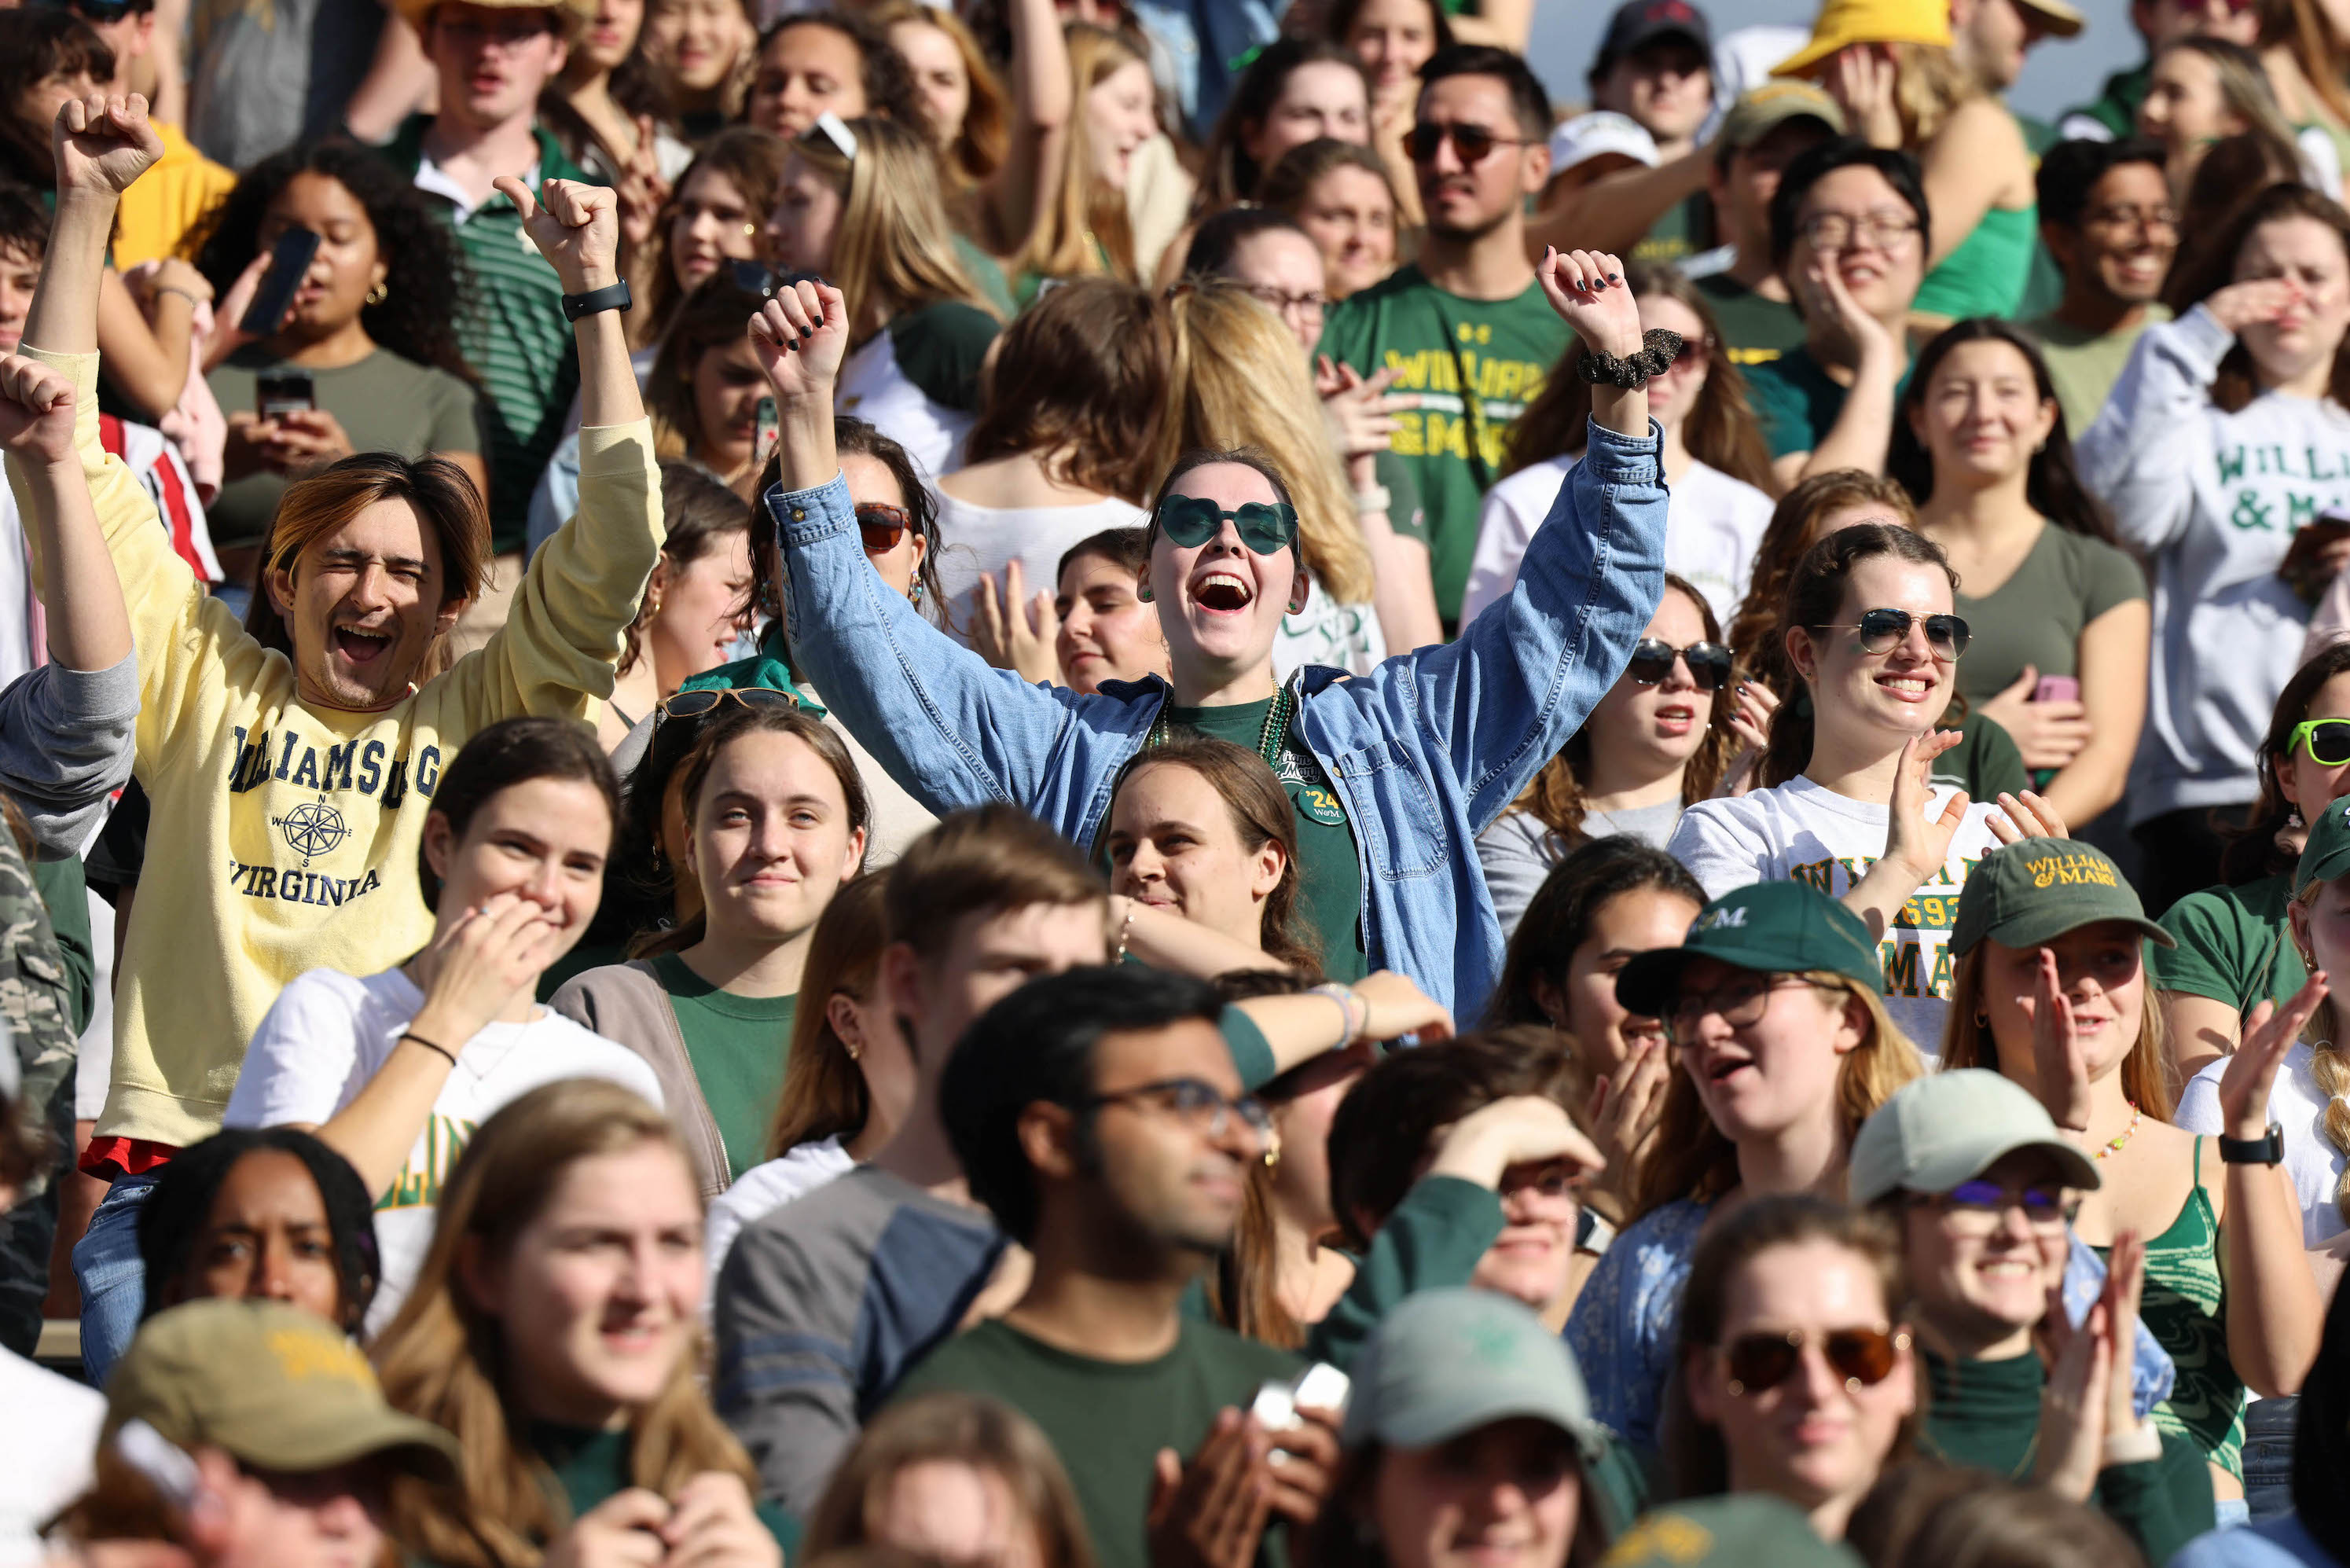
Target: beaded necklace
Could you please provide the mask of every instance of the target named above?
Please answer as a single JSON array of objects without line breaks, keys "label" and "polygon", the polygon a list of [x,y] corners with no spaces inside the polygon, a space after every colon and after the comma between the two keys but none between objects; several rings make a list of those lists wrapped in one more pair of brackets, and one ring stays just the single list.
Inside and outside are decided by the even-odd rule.
[{"label": "beaded necklace", "polygon": [[[1280,743],[1285,737],[1290,719],[1295,711],[1295,701],[1288,688],[1283,685],[1269,704],[1256,749],[1278,777]],[[1170,733],[1163,705],[1161,711],[1146,738],[1145,750],[1155,749],[1168,742]]]},{"label": "beaded necklace", "polygon": [[2141,1117],[2140,1107],[2133,1101],[2126,1101],[2132,1113],[2130,1122],[2122,1134],[2109,1140],[2101,1147],[2095,1151],[2094,1159],[2103,1161],[2111,1154],[2118,1153],[2130,1140],[2139,1124]]}]

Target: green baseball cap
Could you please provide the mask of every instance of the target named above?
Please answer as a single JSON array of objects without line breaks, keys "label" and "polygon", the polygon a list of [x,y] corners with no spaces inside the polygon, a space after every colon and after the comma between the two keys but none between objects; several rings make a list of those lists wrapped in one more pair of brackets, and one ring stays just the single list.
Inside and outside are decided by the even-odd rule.
[{"label": "green baseball cap", "polygon": [[1595,1459],[1607,1449],[1606,1431],[1593,1419],[1586,1382],[1564,1340],[1521,1303],[1488,1291],[1463,1287],[1422,1291],[1408,1297],[1383,1319],[1355,1363],[1342,1438],[1350,1449],[1370,1440],[1410,1449],[1429,1447],[1497,1421],[1523,1416],[1548,1421],[1571,1436],[1586,1459]]},{"label": "green baseball cap", "polygon": [[1677,995],[1682,970],[1690,960],[1702,957],[1760,972],[1834,971],[1881,992],[1884,982],[1877,945],[1860,919],[1838,901],[1800,881],[1763,882],[1732,891],[1708,904],[1692,924],[1681,947],[1649,950],[1635,956],[1619,973],[1616,988],[1618,1003],[1639,1016],[1664,1017]]},{"label": "green baseball cap", "polygon": [[140,1419],[182,1449],[213,1446],[257,1469],[295,1474],[319,1471],[376,1454],[432,1480],[456,1476],[461,1449],[453,1435],[430,1422],[391,1410],[367,1360],[333,1324],[310,1313],[279,1303],[213,1298],[174,1306],[147,1321],[109,1376],[104,1435],[109,1439],[128,1422]]},{"label": "green baseball cap", "polygon": [[1966,880],[1951,934],[1952,957],[1963,956],[1986,937],[2011,948],[2034,948],[2082,926],[2111,920],[2129,924],[2162,948],[2176,947],[2175,938],[2146,916],[2137,892],[2106,852],[2087,843],[2068,838],[2033,837],[1991,853],[1977,865]]},{"label": "green baseball cap", "polygon": [[2102,1186],[2096,1163],[2064,1137],[2035,1095],[1994,1071],[1970,1068],[1938,1072],[1906,1085],[1867,1118],[1854,1139],[1848,1160],[1848,1193],[1854,1205],[1865,1206],[1898,1190],[1940,1194],[1975,1178],[2005,1156],[2021,1149],[2044,1150],[2063,1168],[2065,1185],[2089,1190]]},{"label": "green baseball cap", "polygon": [[1844,135],[1847,126],[1842,108],[1825,89],[1801,79],[1778,79],[1766,82],[1742,94],[1722,118],[1717,143],[1726,149],[1748,150],[1782,124],[1798,118],[1818,121],[1831,135]]},{"label": "green baseball cap", "polygon": [[2311,822],[2304,846],[2293,875],[2293,888],[2296,899],[2315,883],[2330,881],[2350,873],[2350,796],[2329,803]]},{"label": "green baseball cap", "polygon": [[1599,1568],[1858,1568],[1861,1560],[1846,1545],[1822,1541],[1804,1513],[1782,1498],[1751,1491],[1677,1502],[1645,1513],[1602,1557]]}]

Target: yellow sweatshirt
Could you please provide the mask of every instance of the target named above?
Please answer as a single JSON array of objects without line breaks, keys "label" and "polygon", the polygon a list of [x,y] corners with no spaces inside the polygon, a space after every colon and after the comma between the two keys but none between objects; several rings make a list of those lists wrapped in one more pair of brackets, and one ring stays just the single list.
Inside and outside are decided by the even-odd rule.
[{"label": "yellow sweatshirt", "polygon": [[186,1146],[217,1130],[251,1035],[286,981],[316,966],[366,976],[401,962],[428,940],[433,924],[417,886],[421,834],[442,773],[470,734],[497,720],[527,714],[580,718],[612,690],[615,666],[664,537],[649,424],[583,429],[578,515],[534,557],[507,623],[486,645],[389,711],[366,714],[306,707],[286,656],[262,648],[174,554],[144,492],[98,439],[97,358],[24,350],[71,376],[78,396],[78,449],[132,618],[141,689],[134,771],[152,800],[147,855],[120,965],[111,1083],[97,1133]]}]

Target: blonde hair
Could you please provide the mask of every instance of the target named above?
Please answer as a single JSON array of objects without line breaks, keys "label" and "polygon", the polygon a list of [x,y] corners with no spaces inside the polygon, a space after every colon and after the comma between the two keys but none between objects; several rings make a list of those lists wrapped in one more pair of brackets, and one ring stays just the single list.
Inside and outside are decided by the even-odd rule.
[{"label": "blonde hair", "polygon": [[[604,1080],[578,1078],[546,1085],[506,1106],[480,1127],[441,1189],[435,1233],[411,1294],[375,1346],[374,1357],[387,1399],[394,1407],[442,1426],[458,1437],[464,1455],[456,1484],[399,1477],[390,1494],[395,1533],[425,1558],[452,1568],[538,1568],[545,1546],[568,1524],[554,1479],[522,1438],[520,1412],[509,1412],[502,1395],[504,1324],[476,1303],[459,1278],[460,1267],[501,1258],[545,1207],[564,1174],[577,1162],[658,1144],[675,1154],[691,1190],[691,1158],[675,1127],[661,1112],[626,1088]],[[660,1393],[629,1417],[631,1483],[669,1497],[702,1471],[731,1472],[757,1494],[759,1479],[745,1451],[713,1413],[697,1378],[703,1355],[681,1355]]]},{"label": "blonde hair", "polygon": [[[2320,1123],[2328,1140],[2337,1151],[2350,1158],[2350,1064],[2345,1058],[2342,1015],[2331,993],[2319,1005],[2303,1032],[2302,1040],[2313,1047],[2312,1073],[2319,1089],[2328,1099]],[[2350,1220],[2350,1166],[2346,1164],[2334,1189],[2334,1205],[2346,1220]],[[2305,909],[2312,905],[2324,883],[2314,882],[2295,900]],[[2318,967],[2309,950],[2300,950],[2306,971],[2314,973]]]},{"label": "blonde hair", "polygon": [[925,4],[922,0],[884,0],[865,9],[866,18],[885,33],[902,23],[933,27],[953,43],[965,71],[969,95],[963,123],[953,140],[939,147],[941,171],[961,194],[990,180],[1003,164],[1010,147],[1011,96],[968,26],[951,10]]},{"label": "blonde hair", "polygon": [[853,164],[819,133],[804,136],[793,144],[793,153],[843,193],[844,202],[828,272],[840,282],[852,334],[869,322],[868,307],[883,307],[890,316],[944,300],[961,301],[994,316],[994,307],[972,282],[955,250],[938,178],[939,157],[920,130],[874,116],[847,121],[858,147]]},{"label": "blonde hair", "polygon": [[1199,279],[1170,291],[1170,312],[1174,339],[1169,417],[1159,421],[1151,467],[1166,472],[1183,452],[1253,446],[1263,452],[1288,483],[1296,507],[1304,563],[1325,591],[1339,603],[1367,603],[1373,592],[1373,570],[1352,495],[1321,417],[1320,404],[1296,339],[1269,307],[1227,279]]},{"label": "blonde hair", "polygon": [[[1677,1070],[1670,1075],[1652,1158],[1641,1173],[1632,1220],[1682,1198],[1711,1204],[1740,1183],[1735,1145],[1711,1122],[1689,1072]],[[1835,971],[1815,971],[1799,976],[1819,991],[1860,1003],[1867,1019],[1862,1039],[1841,1061],[1835,1095],[1839,1143],[1847,1149],[1863,1122],[1904,1085],[1924,1075],[1924,1063],[1917,1048],[1892,1021],[1877,992]]]},{"label": "blonde hair", "polygon": [[1979,82],[1960,63],[1949,47],[1905,41],[1887,43],[1897,68],[1894,100],[1904,130],[1905,145],[1913,151],[1921,150],[1937,134],[1954,110],[1983,91]]},{"label": "blonde hair", "polygon": [[1131,223],[1123,192],[1110,188],[1097,177],[1086,99],[1091,89],[1128,64],[1149,64],[1140,49],[1122,34],[1091,24],[1072,22],[1064,28],[1076,96],[1059,190],[1045,196],[1020,268],[1050,278],[1108,275],[1131,284],[1137,280]]},{"label": "blonde hair", "polygon": [[[1946,1016],[1940,1070],[1977,1067],[2002,1071],[1998,1048],[1981,1008],[1988,945],[1988,938],[1957,960]],[[2124,1093],[2143,1113],[2165,1121],[2171,1118],[2177,1096],[2166,1025],[2155,997],[2153,975],[2147,971],[2138,1034],[2119,1067]]]}]

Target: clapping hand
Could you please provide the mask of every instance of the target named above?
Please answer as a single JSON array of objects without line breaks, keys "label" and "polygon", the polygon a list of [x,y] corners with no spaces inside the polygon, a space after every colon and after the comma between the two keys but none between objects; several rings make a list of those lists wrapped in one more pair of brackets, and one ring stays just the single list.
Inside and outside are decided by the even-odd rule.
[{"label": "clapping hand", "polygon": [[60,199],[76,194],[94,194],[115,199],[163,155],[162,142],[147,118],[147,99],[135,94],[69,99],[59,107],[53,128],[53,146]]},{"label": "clapping hand", "polygon": [[564,180],[544,180],[536,196],[520,178],[501,175],[493,182],[495,188],[510,199],[520,213],[526,235],[557,274],[566,293],[580,295],[618,283],[619,204],[617,194],[608,188]]},{"label": "clapping hand", "polygon": [[2061,1282],[2049,1287],[2047,1310],[2035,1334],[2035,1344],[2049,1374],[2043,1393],[2039,1454],[2033,1479],[2075,1501],[2087,1501],[2105,1465],[2106,1440],[2136,1428],[2130,1366],[2137,1336],[2145,1249],[2135,1231],[2117,1232],[2108,1258],[2106,1288],[2076,1329],[2064,1307]]},{"label": "clapping hand", "polygon": [[750,335],[762,369],[775,393],[779,407],[819,402],[828,410],[835,383],[848,344],[847,313],[842,291],[826,282],[801,281],[776,292],[750,320]]},{"label": "clapping hand", "polygon": [[1960,731],[1940,731],[1914,735],[1903,747],[1890,801],[1887,845],[1883,858],[1914,877],[1914,884],[1922,884],[1945,867],[1955,835],[1964,820],[1970,801],[1966,792],[1954,792],[1939,815],[1929,819],[1925,815],[1931,794],[1930,773],[1933,761],[1962,740]]},{"label": "clapping hand", "polygon": [[27,356],[0,355],[0,449],[19,459],[54,466],[75,460],[76,394],[71,381],[57,370]]},{"label": "clapping hand", "polygon": [[2077,1133],[2087,1130],[2089,1116],[2090,1080],[2085,1058],[2079,1041],[2069,1000],[2064,996],[2054,951],[2043,947],[2038,952],[2033,995],[2022,1003],[2033,1025],[2033,1048],[2038,1095],[2057,1127]]},{"label": "clapping hand", "polygon": [[1335,362],[1325,355],[1317,362],[1316,389],[1342,461],[1370,456],[1390,450],[1391,439],[1400,423],[1396,415],[1419,407],[1418,395],[1388,391],[1398,372],[1390,366],[1367,379],[1352,366]]},{"label": "clapping hand", "polygon": [[978,625],[972,628],[972,645],[993,667],[1014,670],[1029,683],[1055,683],[1060,676],[1055,644],[1060,627],[1052,594],[1041,590],[1032,597],[1024,594],[1024,569],[1016,556],[1004,566],[1000,587],[996,578],[982,572],[978,585]]},{"label": "clapping hand", "polygon": [[1254,1420],[1229,1407],[1219,1414],[1210,1434],[1187,1465],[1171,1449],[1159,1451],[1147,1517],[1147,1543],[1151,1568],[1251,1568],[1270,1517],[1275,1487],[1270,1462],[1271,1438]]},{"label": "clapping hand", "polygon": [[2328,975],[2316,970],[2281,1008],[2264,999],[2246,1017],[2243,1042],[2229,1059],[2217,1087],[2217,1096],[2227,1137],[2246,1141],[2265,1137],[2270,1119],[2270,1096],[2282,1063],[2329,992]]},{"label": "clapping hand", "polygon": [[2027,790],[2020,795],[2003,791],[1996,797],[2002,812],[1986,817],[1986,826],[2002,846],[2012,845],[2031,837],[2070,837],[2067,827],[2053,805],[2038,794]]}]

